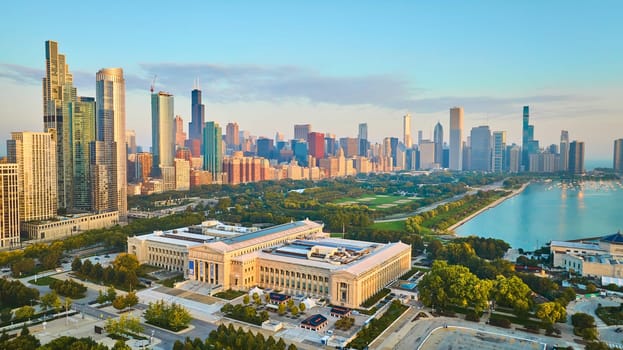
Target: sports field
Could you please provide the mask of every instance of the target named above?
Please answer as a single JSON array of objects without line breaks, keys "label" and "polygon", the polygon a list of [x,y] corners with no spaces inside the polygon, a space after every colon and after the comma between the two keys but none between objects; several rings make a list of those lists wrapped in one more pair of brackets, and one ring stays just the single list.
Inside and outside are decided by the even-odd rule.
[{"label": "sports field", "polygon": [[343,198],[336,201],[337,204],[348,205],[357,204],[366,205],[373,209],[385,209],[393,207],[412,202],[417,198],[413,197],[409,197],[390,195],[367,195],[357,198]]}]

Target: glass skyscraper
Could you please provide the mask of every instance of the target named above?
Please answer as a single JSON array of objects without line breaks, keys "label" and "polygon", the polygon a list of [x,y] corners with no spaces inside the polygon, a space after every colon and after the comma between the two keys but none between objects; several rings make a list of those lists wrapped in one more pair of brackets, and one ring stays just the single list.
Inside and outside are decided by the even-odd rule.
[{"label": "glass skyscraper", "polygon": [[95,122],[96,106],[95,99],[91,97],[80,97],[78,101],[70,103],[69,114],[71,122],[71,142],[73,154],[73,207],[80,210],[88,211],[92,211],[92,187],[90,169],[91,161],[89,148],[91,143],[95,141]]},{"label": "glass skyscraper", "polygon": [[203,138],[204,152],[204,170],[209,171],[212,175],[212,182],[221,183],[222,165],[223,161],[222,142],[222,130],[219,124],[213,121],[210,121],[205,123]]},{"label": "glass skyscraper", "polygon": [[[202,91],[198,89],[193,89],[191,93],[191,121],[189,124],[189,137],[188,137],[192,144],[193,140],[199,141],[200,145],[201,152],[203,152],[202,142],[203,138],[203,130],[205,121],[205,107],[202,103]],[[193,156],[198,157],[200,154],[193,154]]]},{"label": "glass skyscraper", "polygon": [[161,172],[160,168],[165,167],[174,167],[174,154],[175,150],[173,125],[174,119],[174,99],[173,95],[163,92],[158,93],[153,93],[151,97],[152,121],[152,140],[153,168],[152,175],[157,177],[161,176]]},{"label": "glass skyscraper", "polygon": [[70,71],[64,55],[58,53],[58,43],[54,41],[45,41],[46,75],[43,79],[43,100],[44,130],[54,129],[56,133],[56,155],[57,173],[56,177],[58,194],[57,199],[59,208],[72,208],[73,174],[72,149],[70,141],[69,103],[77,100],[77,93],[73,85],[73,77]]}]

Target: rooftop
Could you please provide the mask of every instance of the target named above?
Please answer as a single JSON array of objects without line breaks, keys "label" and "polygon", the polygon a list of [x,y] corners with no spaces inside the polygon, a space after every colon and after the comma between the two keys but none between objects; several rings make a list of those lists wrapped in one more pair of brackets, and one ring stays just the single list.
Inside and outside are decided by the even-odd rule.
[{"label": "rooftop", "polygon": [[243,255],[235,258],[241,260],[260,258],[272,261],[276,261],[286,264],[293,264],[332,270],[341,270],[355,275],[359,275],[382,263],[403,250],[410,250],[409,245],[400,242],[384,244],[370,242],[331,238],[313,240],[296,240],[289,244],[274,247]]},{"label": "rooftop", "polygon": [[580,249],[587,249],[594,250],[596,249],[601,250],[601,249],[597,243],[581,242],[583,243],[564,241],[551,241],[550,247],[556,246],[559,247],[567,248]]},{"label": "rooftop", "polygon": [[309,220],[303,220],[275,226],[265,229],[243,234],[233,237],[210,243],[209,248],[224,252],[240,249],[283,237],[286,237],[299,232],[304,232],[309,230],[318,229],[321,233],[323,225]]},{"label": "rooftop", "polygon": [[599,241],[610,243],[619,244],[623,244],[623,235],[619,230],[618,232],[610,235],[605,236]]},{"label": "rooftop", "polygon": [[327,318],[323,316],[320,314],[315,314],[302,321],[301,324],[306,325],[312,326],[313,327],[317,327],[321,325],[326,322],[327,322]]}]

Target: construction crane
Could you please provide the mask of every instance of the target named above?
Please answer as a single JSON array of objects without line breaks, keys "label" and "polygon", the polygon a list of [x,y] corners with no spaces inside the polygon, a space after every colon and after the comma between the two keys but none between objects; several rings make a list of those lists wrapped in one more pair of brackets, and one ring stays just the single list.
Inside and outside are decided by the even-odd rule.
[{"label": "construction crane", "polygon": [[154,90],[157,77],[157,75],[153,75],[155,76],[153,77],[150,89],[150,91],[153,95]]}]

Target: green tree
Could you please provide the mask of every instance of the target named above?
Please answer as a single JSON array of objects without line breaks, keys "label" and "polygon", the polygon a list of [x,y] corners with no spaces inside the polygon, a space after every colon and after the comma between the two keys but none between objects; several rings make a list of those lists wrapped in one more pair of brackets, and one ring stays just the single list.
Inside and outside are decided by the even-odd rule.
[{"label": "green tree", "polygon": [[465,267],[458,265],[449,265],[444,261],[435,261],[430,272],[423,278],[419,285],[420,294],[422,302],[428,306],[433,306],[444,310],[451,304],[466,307],[473,307],[477,313],[486,308],[488,304],[488,297],[492,286],[492,282],[488,280],[480,280]]},{"label": "green tree", "polygon": [[246,295],[244,295],[243,299],[243,303],[245,304],[249,304],[250,300],[250,298],[248,294]]},{"label": "green tree", "polygon": [[9,308],[4,308],[6,309],[2,309],[0,313],[0,321],[5,322],[9,322],[13,317],[13,311]]},{"label": "green tree", "polygon": [[555,322],[562,321],[566,319],[566,311],[564,307],[560,303],[556,302],[548,302],[537,305],[536,315],[546,326],[551,327]]},{"label": "green tree", "polygon": [[131,307],[136,305],[137,303],[138,305],[139,299],[137,295],[136,296],[136,291],[129,291],[125,296],[125,303],[126,307]]},{"label": "green tree", "polygon": [[306,307],[305,303],[301,302],[300,304],[299,302],[299,308],[301,312],[305,312],[306,308]]},{"label": "green tree", "polygon": [[187,327],[191,320],[192,319],[189,312],[182,306],[178,304],[173,303],[171,309],[172,309],[170,313],[169,320],[169,326],[174,330],[180,330]]},{"label": "green tree", "polygon": [[112,305],[115,309],[120,310],[125,309],[126,307],[126,300],[124,296],[120,295],[113,300]]},{"label": "green tree", "polygon": [[80,258],[76,257],[75,257],[72,262],[72,264],[71,266],[73,271],[79,273],[81,273],[80,272],[82,268],[82,262]]},{"label": "green tree", "polygon": [[292,306],[290,310],[291,314],[296,317],[297,315],[298,317],[299,312],[299,308],[296,306]]},{"label": "green tree", "polygon": [[15,320],[17,321],[22,320],[26,320],[30,318],[34,315],[35,311],[35,309],[29,305],[25,305],[15,310]]},{"label": "green tree", "polygon": [[493,297],[499,305],[511,307],[519,314],[525,314],[532,308],[531,290],[519,277],[514,276],[507,278],[502,275],[498,275],[494,283],[494,287],[492,291]]},{"label": "green tree", "polygon": [[279,315],[281,315],[285,314],[286,310],[286,305],[284,303],[280,303],[278,307],[278,311]]},{"label": "green tree", "polygon": [[49,309],[55,309],[57,313],[58,312],[59,312],[62,306],[62,304],[58,295],[55,291],[51,291],[51,292],[45,295],[40,298],[40,304],[43,310],[45,311]]}]

